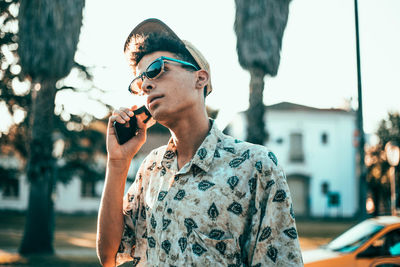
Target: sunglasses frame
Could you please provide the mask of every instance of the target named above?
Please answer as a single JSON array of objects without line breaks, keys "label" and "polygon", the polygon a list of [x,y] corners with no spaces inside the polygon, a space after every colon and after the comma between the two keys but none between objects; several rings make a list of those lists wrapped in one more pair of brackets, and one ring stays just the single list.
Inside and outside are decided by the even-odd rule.
[{"label": "sunglasses frame", "polygon": [[[179,63],[183,65],[188,66],[194,68],[196,71],[201,70],[193,64],[188,62],[168,57],[161,56],[149,64],[145,71],[140,74],[132,80],[128,87],[128,91],[132,94],[137,95],[143,95],[143,90],[140,88],[140,94],[139,92],[137,93],[133,90],[131,90],[132,86],[132,85],[136,80],[141,79],[143,83],[145,77],[150,80],[154,80],[158,78],[164,71],[164,69],[165,61],[169,61]],[[161,61],[161,69],[160,71],[155,77],[151,78],[148,75],[148,70],[153,64],[157,62],[157,61]]]}]

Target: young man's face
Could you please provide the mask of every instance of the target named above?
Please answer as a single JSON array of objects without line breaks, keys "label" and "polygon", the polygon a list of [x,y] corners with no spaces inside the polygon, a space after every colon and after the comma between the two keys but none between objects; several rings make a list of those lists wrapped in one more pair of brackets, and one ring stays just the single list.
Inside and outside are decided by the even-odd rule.
[{"label": "young man's face", "polygon": [[[181,64],[169,61],[165,61],[164,66],[164,71],[158,78],[151,80],[145,77],[141,85],[145,97],[147,98],[146,105],[154,118],[161,123],[164,122],[168,123],[172,120],[176,120],[183,116],[187,115],[192,110],[194,106],[198,105],[199,99],[199,93],[201,98],[202,96],[203,90],[197,90],[196,83],[198,79],[196,70],[190,71],[187,69],[183,68]],[[158,51],[147,55],[142,58],[136,68],[136,74],[142,74],[153,61],[162,56],[178,59],[173,53],[161,51]]]}]

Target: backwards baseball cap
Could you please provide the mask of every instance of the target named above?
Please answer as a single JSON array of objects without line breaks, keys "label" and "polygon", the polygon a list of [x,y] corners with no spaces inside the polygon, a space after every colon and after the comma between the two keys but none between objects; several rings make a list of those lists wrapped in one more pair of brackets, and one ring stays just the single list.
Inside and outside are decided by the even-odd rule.
[{"label": "backwards baseball cap", "polygon": [[165,23],[160,20],[154,18],[150,18],[145,20],[139,24],[132,30],[127,39],[124,46],[124,53],[128,50],[130,44],[133,38],[136,38],[137,35],[141,36],[145,36],[151,33],[158,33],[162,34],[167,35],[178,42],[182,44],[186,48],[188,55],[190,55],[200,68],[201,69],[206,70],[209,74],[209,81],[206,87],[207,91],[207,95],[212,91],[210,65],[205,58],[201,53],[194,45],[189,42],[185,40],[180,39]]}]

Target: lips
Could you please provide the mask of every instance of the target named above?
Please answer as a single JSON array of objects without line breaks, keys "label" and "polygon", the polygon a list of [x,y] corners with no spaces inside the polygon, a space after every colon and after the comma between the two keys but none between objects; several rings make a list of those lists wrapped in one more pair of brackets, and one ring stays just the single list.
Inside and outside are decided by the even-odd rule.
[{"label": "lips", "polygon": [[164,96],[162,95],[152,95],[148,97],[147,100],[147,104],[149,105],[156,100],[161,98]]}]

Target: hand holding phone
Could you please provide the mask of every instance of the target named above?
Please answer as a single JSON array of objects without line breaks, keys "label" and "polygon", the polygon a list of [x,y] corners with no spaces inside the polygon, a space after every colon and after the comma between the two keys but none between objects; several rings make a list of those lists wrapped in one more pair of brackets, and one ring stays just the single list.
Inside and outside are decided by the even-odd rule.
[{"label": "hand holding phone", "polygon": [[153,119],[150,113],[144,105],[133,112],[134,116],[129,119],[131,120],[123,124],[119,123],[116,121],[114,121],[113,126],[115,130],[117,140],[120,145],[124,144],[125,143],[131,139],[132,137],[137,135],[139,128],[137,122],[138,119],[140,119],[148,126],[146,127],[150,127],[155,124],[156,121]]}]

